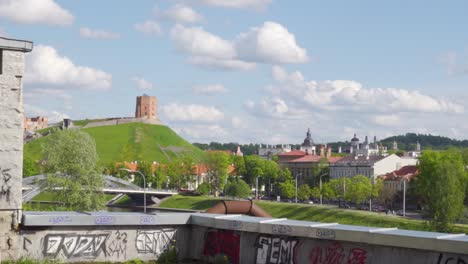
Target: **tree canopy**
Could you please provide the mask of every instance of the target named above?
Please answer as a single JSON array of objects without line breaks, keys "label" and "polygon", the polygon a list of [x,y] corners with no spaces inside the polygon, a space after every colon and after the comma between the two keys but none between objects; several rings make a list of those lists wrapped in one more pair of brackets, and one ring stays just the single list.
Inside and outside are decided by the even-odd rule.
[{"label": "tree canopy", "polygon": [[225,187],[225,195],[235,197],[245,197],[249,196],[250,192],[250,188],[248,184],[244,181],[238,177],[233,177],[232,180],[227,183]]}]

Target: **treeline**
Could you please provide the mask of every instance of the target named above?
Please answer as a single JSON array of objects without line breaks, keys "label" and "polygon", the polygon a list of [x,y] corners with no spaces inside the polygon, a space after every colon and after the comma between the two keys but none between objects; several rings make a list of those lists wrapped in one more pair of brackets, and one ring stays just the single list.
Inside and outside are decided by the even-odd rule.
[{"label": "treeline", "polygon": [[468,148],[468,140],[457,140],[442,136],[438,136],[427,134],[406,133],[408,134],[402,135],[394,136],[381,140],[382,144],[386,145],[389,149],[392,147],[393,141],[397,141],[399,150],[404,150],[408,151],[415,150],[417,142],[419,142],[422,149],[428,149],[441,150],[448,149],[451,147],[459,147]]},{"label": "treeline", "polygon": [[240,148],[244,155],[250,155],[257,154],[258,150],[260,146],[259,144],[244,144],[232,143],[226,143],[210,142],[209,144],[203,143],[193,143],[193,145],[203,150],[221,150],[226,151],[228,150],[234,152],[236,151],[238,146],[240,146]]}]

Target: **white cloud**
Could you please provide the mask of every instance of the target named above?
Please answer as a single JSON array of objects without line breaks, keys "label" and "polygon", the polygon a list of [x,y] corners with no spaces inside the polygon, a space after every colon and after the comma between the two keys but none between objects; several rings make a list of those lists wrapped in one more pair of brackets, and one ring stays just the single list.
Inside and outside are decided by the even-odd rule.
[{"label": "white cloud", "polygon": [[146,20],[146,21],[134,25],[135,30],[147,34],[154,34],[156,35],[161,33],[162,31],[160,26],[156,21],[150,20]]},{"label": "white cloud", "polygon": [[437,98],[423,94],[418,91],[412,91],[394,88],[365,88],[359,82],[346,80],[306,81],[300,72],[295,72],[290,74],[280,67],[274,66],[272,72],[274,80],[279,81],[280,85],[277,89],[277,93],[288,96],[299,104],[306,104],[311,107],[327,110],[366,111],[393,112],[435,112],[458,113],[464,112],[464,106],[443,98]]},{"label": "white cloud", "polygon": [[234,42],[238,56],[242,60],[276,64],[297,63],[303,63],[308,61],[307,51],[299,46],[296,41],[295,36],[288,31],[285,27],[280,24],[267,21],[260,27],[253,27],[246,33],[241,33]]},{"label": "white cloud", "polygon": [[62,56],[58,53],[56,49],[50,46],[38,45],[34,49],[26,58],[26,68],[25,81],[29,83],[36,83],[58,85],[68,85],[93,89],[107,89],[111,88],[112,80],[112,75],[101,70],[100,70],[89,67],[75,65],[68,57]]},{"label": "white cloud", "polygon": [[68,11],[59,6],[54,0],[0,0],[0,17],[10,20],[17,23],[28,24],[43,24],[65,26],[71,25],[73,23],[74,19],[73,15]]},{"label": "white cloud", "polygon": [[390,114],[392,115],[377,115],[373,117],[372,117],[371,121],[376,124],[378,125],[387,126],[394,126],[400,122],[400,118],[399,116],[395,114]]},{"label": "white cloud", "polygon": [[240,117],[236,116],[234,116],[233,118],[232,116],[231,123],[232,127],[236,129],[244,129],[248,127],[248,126],[245,120]]},{"label": "white cloud", "polygon": [[172,29],[170,35],[176,46],[180,50],[192,56],[198,56],[219,59],[225,59],[230,60],[235,58],[236,53],[230,42],[225,40],[220,37],[206,31],[201,27],[184,27],[183,25],[177,24]]},{"label": "white cloud", "polygon": [[37,88],[29,90],[30,89],[24,90],[23,97],[26,104],[33,105],[41,105],[41,104],[49,106],[53,104],[57,105],[61,105],[60,110],[66,110],[68,111],[72,109],[72,96],[66,91],[60,89],[42,88]]},{"label": "white cloud", "polygon": [[212,122],[219,121],[224,119],[224,113],[214,107],[210,106],[206,106],[193,104],[188,105],[173,103],[168,105],[163,106],[161,110],[165,117],[172,121],[193,121]]},{"label": "white cloud", "polygon": [[222,94],[227,92],[227,90],[223,85],[219,84],[212,84],[208,85],[198,85],[193,87],[192,90],[195,94],[204,95],[213,95]]},{"label": "white cloud", "polygon": [[53,110],[47,110],[33,105],[27,104],[25,102],[24,106],[25,112],[25,116],[31,117],[40,116],[44,116],[48,118],[48,122],[49,124],[58,122],[63,121],[64,118],[69,118],[71,117],[67,114],[63,113],[59,111]]},{"label": "white cloud", "polygon": [[175,126],[174,130],[183,137],[190,141],[205,142],[215,141],[220,142],[225,142],[229,134],[224,128],[219,125],[184,125],[183,127],[179,127]]},{"label": "white cloud", "polygon": [[203,16],[196,12],[195,10],[188,6],[184,4],[179,3],[162,13],[163,18],[167,18],[179,23],[195,23],[200,22],[204,20]]},{"label": "white cloud", "polygon": [[143,90],[148,90],[153,88],[153,84],[145,79],[141,77],[137,76],[135,76],[130,79],[134,82],[138,89]]},{"label": "white cloud", "polygon": [[97,29],[92,29],[85,27],[81,27],[79,31],[81,37],[90,39],[94,39],[107,40],[119,39],[121,34]]},{"label": "white cloud", "polygon": [[272,2],[272,0],[200,0],[200,3],[201,2],[208,5],[216,6],[228,8],[244,8],[248,9],[251,8],[258,9],[262,9]]},{"label": "white cloud", "polygon": [[257,62],[264,63],[282,64],[291,63],[302,63],[307,61],[308,59],[306,50],[298,46],[294,36],[288,30],[278,23],[270,22],[266,22],[259,28],[251,28],[249,32],[240,34],[234,41],[228,41],[212,33],[206,31],[201,27],[188,27],[178,24],[173,27],[171,31],[171,38],[177,49],[182,52],[188,55],[188,62],[192,64],[199,65],[214,69],[237,70],[251,70],[255,68]]}]

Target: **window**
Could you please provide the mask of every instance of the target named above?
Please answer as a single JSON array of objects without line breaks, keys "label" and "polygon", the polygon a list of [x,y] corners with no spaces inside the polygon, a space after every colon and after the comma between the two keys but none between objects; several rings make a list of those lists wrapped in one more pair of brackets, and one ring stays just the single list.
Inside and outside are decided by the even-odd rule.
[{"label": "window", "polygon": [[0,49],[0,75],[3,74],[3,51],[4,50]]}]

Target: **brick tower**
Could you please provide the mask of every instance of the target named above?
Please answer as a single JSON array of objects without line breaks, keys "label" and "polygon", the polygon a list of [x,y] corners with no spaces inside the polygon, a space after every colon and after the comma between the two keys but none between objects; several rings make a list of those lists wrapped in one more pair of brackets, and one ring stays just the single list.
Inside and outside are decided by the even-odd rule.
[{"label": "brick tower", "polygon": [[137,118],[158,119],[157,114],[157,98],[154,96],[149,96],[145,94],[142,96],[137,96],[136,105],[135,117]]}]

